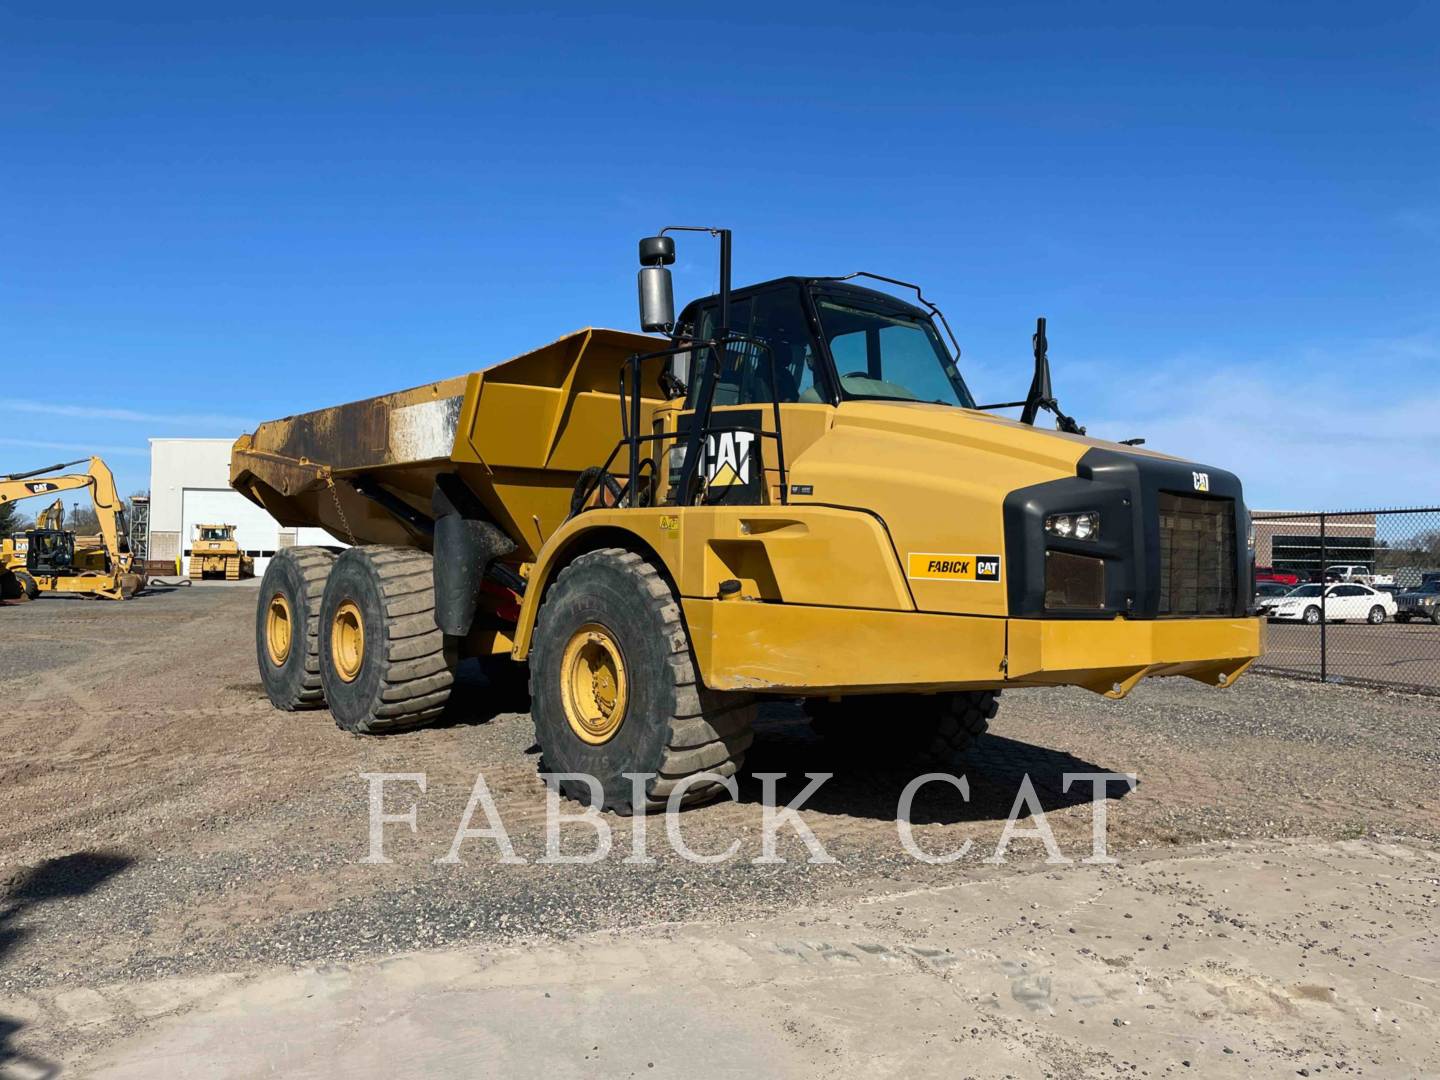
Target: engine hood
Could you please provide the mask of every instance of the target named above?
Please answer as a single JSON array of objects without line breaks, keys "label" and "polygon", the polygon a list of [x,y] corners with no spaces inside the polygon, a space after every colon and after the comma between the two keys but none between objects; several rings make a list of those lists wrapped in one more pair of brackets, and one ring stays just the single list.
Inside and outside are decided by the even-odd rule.
[{"label": "engine hood", "polygon": [[[1102,538],[1081,551],[1107,559],[1106,601],[1091,617],[1159,611],[1160,495],[1164,492],[1184,493],[1195,499],[1232,500],[1239,512],[1231,527],[1246,527],[1238,480],[1227,472],[1144,449],[1032,426],[977,411],[926,403],[848,401],[833,410],[828,430],[790,460],[791,500],[860,509],[883,520],[917,610],[1003,616],[1040,614],[1044,609],[1046,551],[1060,542],[1042,535],[1047,513],[1097,511],[1103,515]],[[1230,580],[1249,580],[1237,566]]]},{"label": "engine hood", "polygon": [[1179,462],[1184,459],[1105,440],[1020,423],[1014,419],[981,411],[921,402],[846,401],[836,409],[834,426],[884,431],[982,451],[1000,450],[1038,465],[1052,467],[1064,475],[1073,475],[1073,466],[1087,450],[1098,448],[1162,461]]}]

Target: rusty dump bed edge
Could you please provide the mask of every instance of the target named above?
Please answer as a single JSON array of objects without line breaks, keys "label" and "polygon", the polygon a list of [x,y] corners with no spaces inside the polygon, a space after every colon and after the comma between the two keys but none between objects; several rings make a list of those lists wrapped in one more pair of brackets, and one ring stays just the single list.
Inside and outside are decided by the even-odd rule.
[{"label": "rusty dump bed edge", "polygon": [[[231,461],[231,485],[287,525],[317,525],[348,541],[403,542],[393,525],[361,503],[352,517],[350,498],[316,498],[317,493],[336,491],[335,478],[367,476],[418,508],[427,508],[434,475],[449,463],[479,476],[472,484],[504,525],[521,519],[492,482],[496,474],[521,470],[555,471],[560,476],[536,478],[545,487],[567,486],[583,465],[602,463],[619,438],[618,377],[627,357],[665,347],[661,339],[615,330],[587,328],[485,369],[396,392],[269,421],[235,441]],[[641,390],[648,409],[660,398],[658,360],[646,366]],[[523,519],[537,512],[526,505]]]}]

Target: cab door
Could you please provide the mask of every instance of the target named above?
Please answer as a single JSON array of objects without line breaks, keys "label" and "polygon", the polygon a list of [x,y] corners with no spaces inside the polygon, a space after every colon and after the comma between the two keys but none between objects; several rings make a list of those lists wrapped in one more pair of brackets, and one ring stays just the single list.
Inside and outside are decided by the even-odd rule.
[{"label": "cab door", "polygon": [[[707,504],[755,505],[782,501],[781,451],[787,466],[826,431],[833,395],[797,282],[781,282],[737,297],[731,304],[730,331],[745,338],[728,346],[717,382],[709,425],[712,433],[703,443],[700,466]],[[718,308],[714,305],[701,306],[694,321],[694,336],[703,341],[717,333]],[[700,364],[693,364],[686,410],[679,418],[679,431],[687,431],[693,419],[700,389]],[[775,439],[777,405],[781,439]]]}]

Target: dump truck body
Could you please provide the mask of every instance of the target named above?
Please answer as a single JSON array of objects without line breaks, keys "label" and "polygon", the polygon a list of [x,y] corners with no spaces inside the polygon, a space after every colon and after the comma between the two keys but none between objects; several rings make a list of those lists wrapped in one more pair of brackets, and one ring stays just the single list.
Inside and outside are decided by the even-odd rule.
[{"label": "dump truck body", "polygon": [[[352,585],[337,586],[332,554],[297,557],[285,585],[263,586],[257,644],[262,670],[299,638],[303,608],[320,614],[306,625],[313,657],[272,699],[287,708],[329,697],[338,722],[354,730],[385,730],[413,699],[412,717],[440,707],[444,669],[458,655],[502,655],[530,663],[536,725],[549,767],[608,768],[648,708],[658,734],[631,761],[660,770],[643,797],[653,803],[705,760],[732,774],[744,749],[727,712],[763,693],[813,698],[817,716],[846,702],[911,701],[942,743],[957,725],[982,730],[998,691],[1015,686],[1074,685],[1119,698],[1149,675],[1178,675],[1227,686],[1260,655],[1261,623],[1251,615],[1248,520],[1238,479],[1222,470],[992,415],[976,407],[949,365],[957,399],[946,405],[894,382],[879,360],[889,330],[935,336],[927,314],[881,293],[820,280],[784,279],[736,295],[755,335],[721,339],[729,358],[701,357],[708,300],[686,311],[674,341],[590,328],[471,375],[264,424],[234,445],[231,483],[287,526],[319,526],[358,550],[337,559]],[[407,639],[399,680],[367,689],[369,705],[347,704],[367,684],[357,649],[393,648],[355,628],[380,620],[387,634],[438,631],[432,644]],[[676,356],[699,363],[686,381],[676,377]],[[875,740],[898,738],[892,708]],[[856,370],[841,374],[841,349],[852,349]],[[653,637],[675,646],[649,655]]]}]

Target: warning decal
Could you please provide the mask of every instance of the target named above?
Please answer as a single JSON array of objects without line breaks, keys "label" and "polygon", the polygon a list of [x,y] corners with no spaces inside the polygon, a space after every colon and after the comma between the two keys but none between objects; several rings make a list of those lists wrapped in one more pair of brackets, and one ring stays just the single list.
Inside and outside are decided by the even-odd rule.
[{"label": "warning decal", "polygon": [[924,580],[998,582],[1000,578],[1000,557],[996,555],[982,555],[939,553],[913,553],[908,554],[908,575],[911,579]]}]

